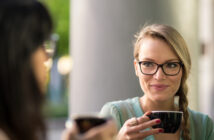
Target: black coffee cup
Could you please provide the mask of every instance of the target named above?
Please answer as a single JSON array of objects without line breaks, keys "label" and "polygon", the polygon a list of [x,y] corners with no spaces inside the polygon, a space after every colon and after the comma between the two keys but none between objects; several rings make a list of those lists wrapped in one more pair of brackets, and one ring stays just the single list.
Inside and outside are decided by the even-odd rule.
[{"label": "black coffee cup", "polygon": [[164,133],[174,133],[179,129],[182,119],[183,112],[179,111],[151,111],[153,112],[149,115],[148,116],[151,120],[154,119],[160,119],[161,121],[161,123],[153,126],[151,127],[155,128],[163,128],[164,130],[163,134]]},{"label": "black coffee cup", "polygon": [[74,119],[74,120],[76,123],[78,127],[80,134],[82,134],[86,132],[90,129],[97,126],[101,125],[107,122],[108,120],[107,118],[103,118],[94,116],[81,116]]}]

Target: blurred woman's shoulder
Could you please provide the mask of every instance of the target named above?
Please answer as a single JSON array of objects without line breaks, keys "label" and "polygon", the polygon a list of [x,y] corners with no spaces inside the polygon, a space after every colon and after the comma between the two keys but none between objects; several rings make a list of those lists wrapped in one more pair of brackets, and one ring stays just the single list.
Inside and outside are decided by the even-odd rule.
[{"label": "blurred woman's shoulder", "polygon": [[5,132],[0,129],[0,140],[9,140],[8,136],[5,134]]}]

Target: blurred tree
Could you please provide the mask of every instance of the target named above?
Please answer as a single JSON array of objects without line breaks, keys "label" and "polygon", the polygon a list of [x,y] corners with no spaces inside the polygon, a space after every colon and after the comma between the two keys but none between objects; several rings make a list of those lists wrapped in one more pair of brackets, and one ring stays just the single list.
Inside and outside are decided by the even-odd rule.
[{"label": "blurred tree", "polygon": [[69,0],[44,0],[44,2],[49,9],[50,12],[52,16],[54,23],[54,33],[56,33],[59,35],[59,39],[57,45],[56,57],[69,54]]}]

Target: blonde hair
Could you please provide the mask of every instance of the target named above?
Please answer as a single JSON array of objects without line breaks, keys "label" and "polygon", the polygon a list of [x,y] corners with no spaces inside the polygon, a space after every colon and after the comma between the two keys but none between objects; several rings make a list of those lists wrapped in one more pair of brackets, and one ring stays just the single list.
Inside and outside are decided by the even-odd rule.
[{"label": "blonde hair", "polygon": [[179,32],[178,32],[173,28],[167,25],[156,24],[152,24],[143,28],[140,32],[136,37],[136,40],[134,46],[134,57],[137,61],[139,56],[139,50],[144,37],[148,37],[157,38],[162,40],[169,44],[169,45],[176,54],[180,60],[183,64],[183,72],[182,77],[181,84],[175,96],[179,96],[179,110],[184,112],[183,113],[184,120],[182,123],[182,128],[183,132],[182,135],[184,139],[185,140],[190,140],[190,134],[189,127],[190,129],[189,122],[189,114],[187,109],[188,107],[188,102],[187,97],[188,89],[186,81],[190,72],[191,66],[191,60],[187,45],[186,45],[185,41]]}]

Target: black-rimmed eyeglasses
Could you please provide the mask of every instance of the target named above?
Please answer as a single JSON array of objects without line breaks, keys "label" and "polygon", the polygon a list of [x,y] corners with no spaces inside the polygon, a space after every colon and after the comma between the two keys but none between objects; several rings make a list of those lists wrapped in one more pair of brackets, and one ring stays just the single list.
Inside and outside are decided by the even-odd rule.
[{"label": "black-rimmed eyeglasses", "polygon": [[165,75],[169,76],[173,76],[177,75],[180,71],[181,67],[183,66],[182,62],[167,62],[163,64],[158,64],[154,62],[148,61],[142,61],[138,62],[138,63],[140,67],[140,71],[141,69],[142,74],[149,75],[154,75],[158,70],[160,66]]},{"label": "black-rimmed eyeglasses", "polygon": [[50,39],[44,42],[43,46],[48,57],[51,58],[53,57],[56,50],[56,45],[59,38],[60,37],[56,34],[52,34],[50,37]]}]

